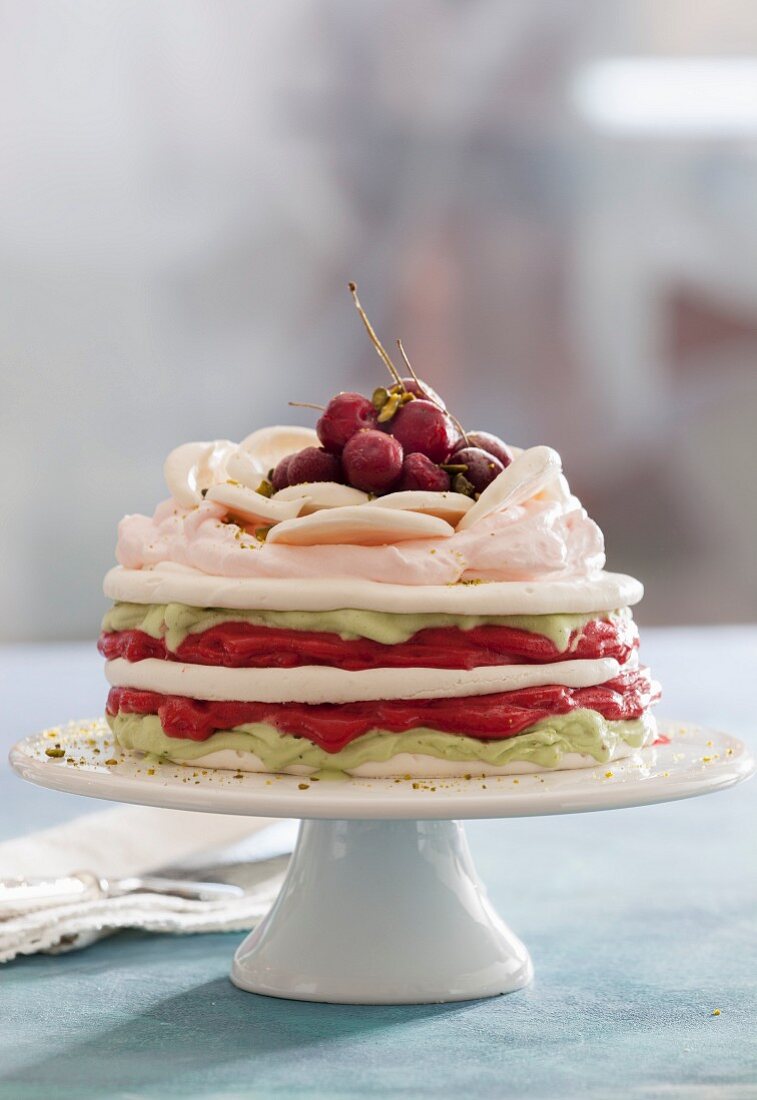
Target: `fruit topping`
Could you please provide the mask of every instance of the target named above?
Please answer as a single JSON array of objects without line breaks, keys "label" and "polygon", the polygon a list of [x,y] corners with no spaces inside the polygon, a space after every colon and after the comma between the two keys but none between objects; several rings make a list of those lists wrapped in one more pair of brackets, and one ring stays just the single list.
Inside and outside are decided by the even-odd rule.
[{"label": "fruit topping", "polygon": [[341,465],[338,457],[321,448],[315,447],[307,447],[290,457],[286,474],[289,485],[295,485],[308,482],[339,482],[343,481]]},{"label": "fruit topping", "polygon": [[318,437],[324,449],[335,454],[340,454],[348,441],[357,432],[363,429],[375,428],[377,420],[377,411],[372,400],[358,393],[343,392],[331,399],[316,425]]},{"label": "fruit topping", "polygon": [[[505,469],[512,462],[514,454],[505,442],[494,434],[483,431],[466,432],[467,443],[462,441],[461,447],[468,446],[480,449],[495,457]],[[454,457],[451,461],[458,461]]]},{"label": "fruit topping", "polygon": [[497,476],[503,472],[505,467],[495,456],[478,447],[472,446],[458,449],[451,458],[456,470],[456,477],[463,476],[468,483],[472,486],[475,493],[481,493]]},{"label": "fruit topping", "polygon": [[430,400],[445,412],[446,406],[443,400],[435,390],[424,381],[416,377],[401,377],[401,385],[405,391],[412,394],[417,398],[424,398]]},{"label": "fruit topping", "polygon": [[288,487],[290,483],[288,474],[289,464],[294,455],[290,454],[281,459],[272,471],[270,478],[274,491],[278,492]]},{"label": "fruit topping", "polygon": [[390,430],[393,436],[401,443],[404,450],[409,453],[418,452],[437,463],[443,462],[460,441],[460,434],[449,415],[428,399],[421,398],[410,401],[399,409],[391,421]]},{"label": "fruit topping", "polygon": [[367,429],[359,432],[352,437],[345,447],[342,456],[343,469],[349,484],[364,491],[373,493],[384,491],[394,484],[401,475],[403,462],[403,449],[399,441],[392,436],[374,429]]},{"label": "fruit topping", "polygon": [[397,488],[401,491],[410,491],[417,490],[435,492],[443,492],[450,489],[450,477],[448,473],[430,460],[426,455],[419,452],[414,452],[405,455],[402,467],[401,478]]},{"label": "fruit topping", "polygon": [[[295,401],[289,404],[319,411],[316,430],[297,426],[276,426],[255,431],[237,446],[226,440],[188,444],[171,452],[166,462],[166,478],[174,500],[187,509],[199,507],[205,499],[224,508],[231,523],[258,525],[253,533],[262,540],[309,544],[322,537],[325,542],[343,541],[378,545],[382,539],[421,537],[450,532],[450,522],[463,529],[506,504],[519,503],[524,493],[560,471],[552,452],[542,447],[531,452],[529,462],[516,457],[502,438],[484,431],[466,432],[436,391],[418,376],[400,340],[395,341],[401,360],[401,372],[378,338],[358,298],[355,283],[348,284],[356,308],[372,344],[391,377],[368,396],[355,392],[339,392],[326,405]],[[395,519],[363,513],[364,504],[385,502],[384,510],[406,514]],[[342,517],[327,517],[328,512],[344,513]]]},{"label": "fruit topping", "polygon": [[514,460],[509,447],[499,437],[487,432],[466,433],[435,390],[417,376],[400,339],[396,342],[406,373],[402,375],[376,334],[358,298],[356,284],[348,284],[356,307],[371,342],[390,375],[391,383],[375,388],[370,397],[352,392],[339,393],[325,406],[307,405],[323,412],[317,423],[317,436],[322,446],[283,459],[268,475],[275,493],[306,481],[342,480],[355,489],[377,495],[393,490],[404,492],[450,492],[474,499]]}]

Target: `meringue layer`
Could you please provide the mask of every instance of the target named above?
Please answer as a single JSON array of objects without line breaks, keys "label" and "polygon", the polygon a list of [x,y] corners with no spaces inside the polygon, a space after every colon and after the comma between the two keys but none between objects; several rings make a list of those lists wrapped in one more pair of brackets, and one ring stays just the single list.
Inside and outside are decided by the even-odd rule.
[{"label": "meringue layer", "polygon": [[193,607],[285,611],[320,611],[350,609],[396,613],[420,613],[499,616],[589,613],[601,609],[631,607],[642,599],[644,588],[638,580],[627,575],[603,571],[591,576],[534,581],[499,581],[417,585],[398,583],[384,583],[356,578],[283,578],[279,579],[214,577],[187,566],[166,562],[144,569],[115,567],[106,574],[103,587],[105,595],[114,601],[143,604],[182,603]]},{"label": "meringue layer", "polygon": [[[410,668],[406,669],[380,668],[352,671],[315,665],[292,668],[231,668],[173,662],[150,658],[135,663],[117,657],[105,664],[106,679],[113,686],[213,701],[231,700],[270,703],[301,702],[311,704],[400,699],[415,700],[490,695],[530,687],[557,684],[573,688],[593,687],[613,680],[622,669],[614,658],[563,661],[556,664],[491,666],[469,669]],[[623,667],[624,671],[638,666],[633,656]]]}]

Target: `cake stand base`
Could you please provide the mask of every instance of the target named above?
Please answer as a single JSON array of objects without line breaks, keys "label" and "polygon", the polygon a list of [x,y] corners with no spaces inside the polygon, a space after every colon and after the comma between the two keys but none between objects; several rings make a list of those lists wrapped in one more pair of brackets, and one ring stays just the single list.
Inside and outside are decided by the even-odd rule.
[{"label": "cake stand base", "polygon": [[303,820],[298,840],[281,893],[268,916],[237,950],[231,973],[233,983],[246,991],[278,997],[332,1003],[374,1004],[431,1003],[474,999],[512,992],[530,983],[533,968],[526,948],[497,916],[475,871],[462,825],[459,821],[359,820]]}]

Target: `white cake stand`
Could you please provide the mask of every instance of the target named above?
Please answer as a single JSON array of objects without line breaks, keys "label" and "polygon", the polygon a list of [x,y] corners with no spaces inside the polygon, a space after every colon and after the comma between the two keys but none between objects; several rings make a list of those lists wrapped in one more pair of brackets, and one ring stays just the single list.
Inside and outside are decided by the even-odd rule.
[{"label": "white cake stand", "polygon": [[513,817],[584,812],[673,801],[725,789],[751,776],[756,763],[744,745],[733,737],[693,726],[668,723],[661,728],[671,743],[643,751],[627,761],[575,771],[471,779],[314,781],[295,776],[270,776],[158,764],[119,750],[103,721],[73,723],[21,741],[11,752],[11,765],[22,778],[51,789],[119,801],[195,811],[304,819],[281,894],[267,917],[237,950],[230,977],[238,987],[256,993],[310,1001],[367,1004],[430,1003],[485,997],[521,989],[533,976],[528,950],[495,913],[475,872],[460,819]]}]

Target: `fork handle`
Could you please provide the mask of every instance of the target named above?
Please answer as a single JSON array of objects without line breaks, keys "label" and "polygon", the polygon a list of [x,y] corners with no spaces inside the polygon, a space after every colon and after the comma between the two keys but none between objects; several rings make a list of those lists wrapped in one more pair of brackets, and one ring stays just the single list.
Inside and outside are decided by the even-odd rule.
[{"label": "fork handle", "polygon": [[37,877],[6,879],[0,880],[0,917],[8,917],[29,911],[82,900],[89,900],[101,896],[104,892],[100,881],[95,875],[88,872],[78,872],[73,874],[53,878]]}]

